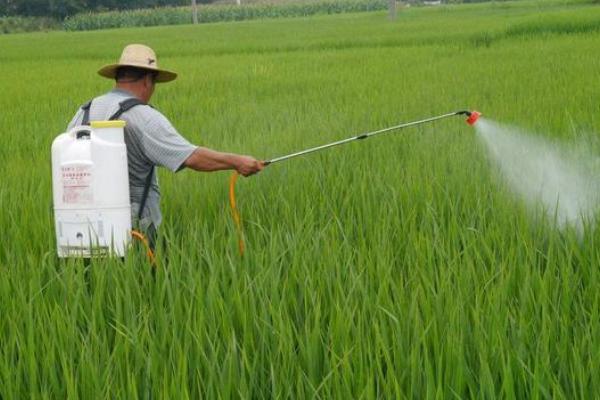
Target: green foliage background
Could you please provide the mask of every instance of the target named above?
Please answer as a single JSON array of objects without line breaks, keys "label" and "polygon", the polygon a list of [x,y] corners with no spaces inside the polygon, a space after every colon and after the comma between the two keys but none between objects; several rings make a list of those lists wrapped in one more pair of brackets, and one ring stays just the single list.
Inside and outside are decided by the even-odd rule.
[{"label": "green foliage background", "polygon": [[244,221],[248,251],[240,260],[227,203],[227,173],[160,172],[163,196],[165,248],[159,250],[163,263],[153,277],[142,254],[132,253],[125,262],[98,259],[89,266],[56,260],[50,185],[50,145],[80,104],[112,86],[94,73],[101,65],[115,61],[125,43],[144,42],[156,48],[163,66],[181,72],[178,81],[158,87],[153,101],[189,139],[201,145],[268,158],[369,130],[465,108],[478,108],[491,118],[565,141],[588,140],[590,148],[598,153],[598,58],[600,9],[588,2],[532,1],[407,10],[391,23],[383,12],[302,19],[72,33],[26,34],[0,37],[0,73],[3,78],[0,160],[3,174],[0,189],[0,398],[252,398],[275,397],[312,398],[596,398],[599,392],[597,373],[600,366],[600,260],[598,224],[591,224],[581,239],[572,231],[558,232],[552,222],[529,210],[506,188],[472,129],[456,118],[269,167],[262,174],[238,183],[238,200]]}]

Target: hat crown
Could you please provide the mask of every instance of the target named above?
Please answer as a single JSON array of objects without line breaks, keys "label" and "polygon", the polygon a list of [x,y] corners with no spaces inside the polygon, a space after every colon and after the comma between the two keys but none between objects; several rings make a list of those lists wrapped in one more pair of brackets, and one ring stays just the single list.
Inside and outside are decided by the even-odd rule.
[{"label": "hat crown", "polygon": [[149,69],[158,69],[158,61],[155,52],[149,47],[144,45],[138,44],[130,44],[124,48],[120,59],[119,64],[130,65],[137,65],[142,66]]}]

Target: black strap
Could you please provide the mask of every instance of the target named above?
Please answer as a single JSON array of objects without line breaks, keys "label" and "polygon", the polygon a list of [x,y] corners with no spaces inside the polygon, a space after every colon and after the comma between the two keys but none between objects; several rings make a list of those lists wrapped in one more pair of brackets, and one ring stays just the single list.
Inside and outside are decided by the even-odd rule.
[{"label": "black strap", "polygon": [[[121,115],[129,110],[134,107],[140,105],[145,105],[147,104],[136,98],[129,98],[119,103],[119,108],[108,120],[114,120],[118,119]],[[151,170],[146,179],[143,194],[138,213],[138,220],[141,220],[143,211],[145,207],[151,186],[154,173],[154,165]],[[90,101],[81,107],[84,112],[83,120],[82,121],[82,125],[89,125],[90,121],[89,122],[90,110],[92,101]]]},{"label": "black strap", "polygon": [[119,103],[119,109],[108,119],[111,120],[115,120],[119,118],[123,113],[138,105],[143,105],[147,104],[145,103],[140,100],[136,98],[129,98]]},{"label": "black strap", "polygon": [[[138,105],[145,105],[147,104],[137,98],[129,98],[119,103],[119,108],[108,120],[115,120],[119,118],[123,113]],[[85,103],[81,108],[84,112],[83,118],[81,124],[82,125],[90,125],[90,110],[92,101],[88,101],[90,102]]]},{"label": "black strap", "polygon": [[89,122],[90,113],[90,109],[92,101],[89,101],[80,108],[84,111],[84,114],[81,125],[89,125],[90,121]]},{"label": "black strap", "polygon": [[146,179],[144,190],[141,203],[138,212],[138,221],[142,219],[142,214],[145,207],[151,185],[155,167],[153,166],[152,165],[151,170]]}]

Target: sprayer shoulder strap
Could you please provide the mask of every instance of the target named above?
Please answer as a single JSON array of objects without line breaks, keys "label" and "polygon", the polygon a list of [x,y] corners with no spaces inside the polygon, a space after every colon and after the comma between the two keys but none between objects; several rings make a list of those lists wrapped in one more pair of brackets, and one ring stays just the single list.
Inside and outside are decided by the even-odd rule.
[{"label": "sprayer shoulder strap", "polygon": [[[145,105],[147,104],[136,98],[129,98],[119,103],[119,108],[108,120],[115,120],[119,118],[123,113],[138,105]],[[81,125],[90,125],[90,112],[92,101],[91,99],[81,107],[84,113]]]},{"label": "sprayer shoulder strap", "polygon": [[[147,104],[136,98],[129,98],[119,103],[119,108],[108,120],[114,120],[118,119],[121,115],[129,110],[134,107],[140,105],[145,105]],[[154,165],[148,174],[144,185],[144,189],[138,212],[138,220],[141,220],[142,216],[147,200],[152,182],[154,173]]]},{"label": "sprayer shoulder strap", "polygon": [[89,125],[90,109],[92,101],[90,100],[81,107],[81,108],[84,112],[84,113],[81,125]]},{"label": "sprayer shoulder strap", "polygon": [[134,107],[140,105],[147,105],[144,102],[136,98],[129,98],[119,103],[119,109],[108,119],[110,120],[114,120],[118,119],[121,115],[129,110]]},{"label": "sprayer shoulder strap", "polygon": [[144,209],[146,204],[154,173],[155,168],[156,167],[152,166],[151,170],[147,176],[145,183],[144,189],[138,212],[138,220],[141,220],[143,212]]}]

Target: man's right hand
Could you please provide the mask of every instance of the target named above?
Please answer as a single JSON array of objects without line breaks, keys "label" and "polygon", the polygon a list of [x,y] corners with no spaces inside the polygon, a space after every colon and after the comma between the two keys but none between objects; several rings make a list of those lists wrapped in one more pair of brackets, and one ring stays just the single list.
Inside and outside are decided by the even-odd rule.
[{"label": "man's right hand", "polygon": [[236,171],[240,174],[246,177],[253,175],[263,170],[265,166],[263,161],[256,160],[256,159],[250,156],[238,155],[236,158],[235,167]]}]

